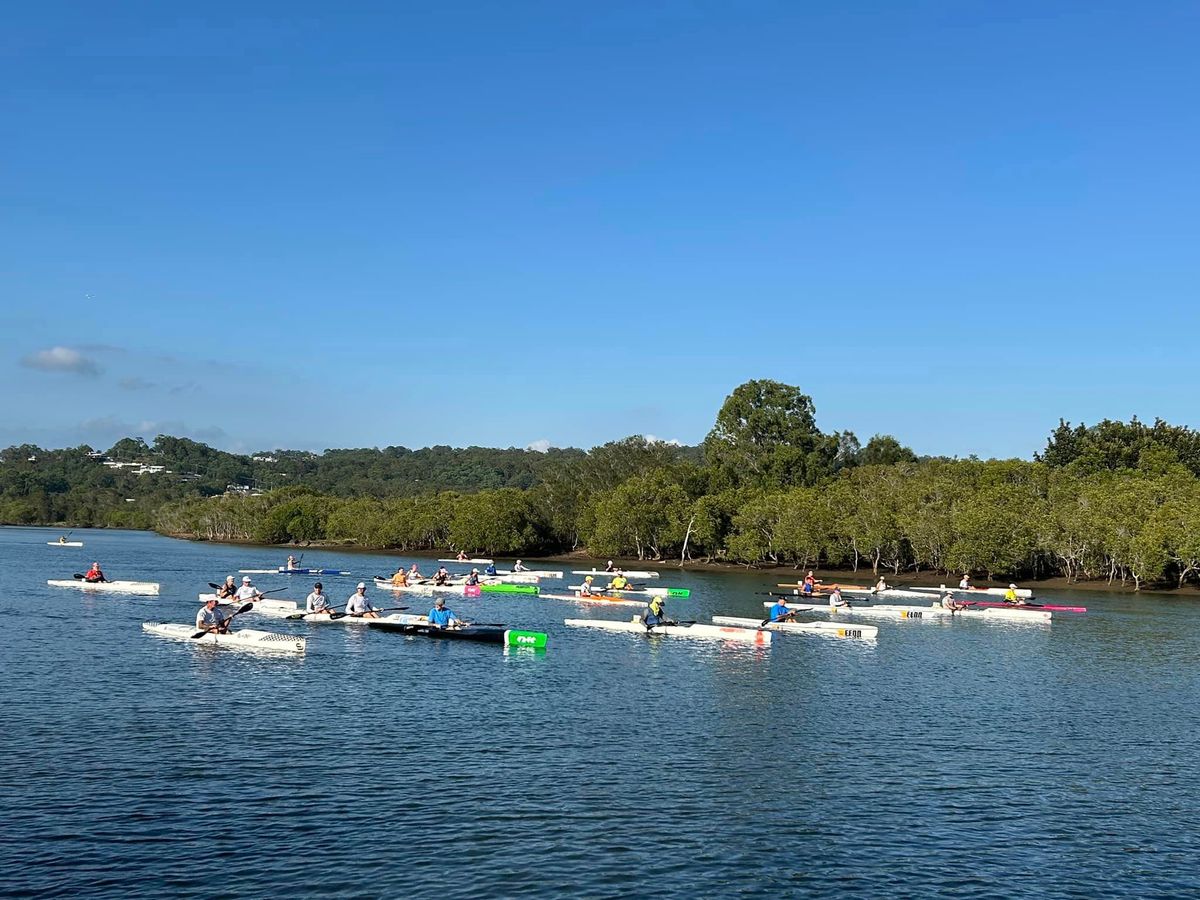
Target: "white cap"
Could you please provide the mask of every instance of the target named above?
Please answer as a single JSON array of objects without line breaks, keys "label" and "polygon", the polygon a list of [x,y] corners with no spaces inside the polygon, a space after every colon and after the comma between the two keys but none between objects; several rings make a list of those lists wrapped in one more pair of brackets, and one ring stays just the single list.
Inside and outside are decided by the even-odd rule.
[{"label": "white cap", "polygon": [[357,588],[365,588],[366,584],[364,582],[360,582],[357,584]]},{"label": "white cap", "polygon": [[1009,588],[1015,590],[1018,586],[1014,583],[1010,583]]},{"label": "white cap", "polygon": [[243,576],[242,581],[244,583],[251,583],[251,578],[248,576]]}]

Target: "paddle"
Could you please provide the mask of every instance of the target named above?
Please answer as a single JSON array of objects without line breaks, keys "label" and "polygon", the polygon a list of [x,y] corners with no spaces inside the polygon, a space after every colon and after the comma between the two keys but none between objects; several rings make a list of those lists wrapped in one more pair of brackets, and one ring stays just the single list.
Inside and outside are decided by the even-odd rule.
[{"label": "paddle", "polygon": [[[86,581],[87,579],[86,575],[79,573],[73,573],[73,578],[77,580],[81,580]],[[110,581],[106,578],[102,578],[97,582],[90,582],[93,583],[107,583]]]},{"label": "paddle", "polygon": [[[229,623],[238,615],[253,610],[253,603],[247,603],[224,620],[218,628],[223,627],[227,632]],[[212,628],[204,628],[191,635],[191,639],[196,640],[211,632]]]},{"label": "paddle", "polygon": [[[329,616],[333,620],[339,619],[345,617],[365,617],[366,613],[338,613],[334,612]],[[409,606],[401,606],[398,607],[373,609],[368,612],[380,612],[401,611],[409,609]]]}]

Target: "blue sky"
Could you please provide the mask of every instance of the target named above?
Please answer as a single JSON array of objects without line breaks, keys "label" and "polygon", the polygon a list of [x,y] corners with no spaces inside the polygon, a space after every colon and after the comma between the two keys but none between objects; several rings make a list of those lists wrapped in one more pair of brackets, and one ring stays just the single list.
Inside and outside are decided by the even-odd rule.
[{"label": "blue sky", "polygon": [[1195,356],[1200,266],[1200,138],[1195,97],[1200,10],[1194,3],[693,2],[656,3],[382,3],[28,4],[10,9],[0,41],[0,300],[1,354],[0,442],[106,446],[127,432],[184,434],[234,449],[450,444],[590,446],[637,432],[698,443],[727,393],[748,378],[778,378],[814,396],[821,428],[891,433],[923,453],[1030,456],[1057,422],[1138,416],[1200,427]]}]

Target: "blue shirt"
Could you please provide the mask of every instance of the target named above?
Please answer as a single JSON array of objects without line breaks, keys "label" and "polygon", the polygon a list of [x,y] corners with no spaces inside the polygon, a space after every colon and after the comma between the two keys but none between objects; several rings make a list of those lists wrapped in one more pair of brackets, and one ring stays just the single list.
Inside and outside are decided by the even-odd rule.
[{"label": "blue shirt", "polygon": [[771,620],[777,620],[782,618],[791,612],[788,608],[785,601],[779,600],[775,605],[771,607],[769,612]]},{"label": "blue shirt", "polygon": [[488,565],[485,569],[485,574],[493,576],[497,574],[497,570],[495,565]]},{"label": "blue shirt", "polygon": [[435,607],[429,611],[427,618],[430,624],[442,627],[447,627],[452,618],[457,618],[449,608],[439,608]]}]

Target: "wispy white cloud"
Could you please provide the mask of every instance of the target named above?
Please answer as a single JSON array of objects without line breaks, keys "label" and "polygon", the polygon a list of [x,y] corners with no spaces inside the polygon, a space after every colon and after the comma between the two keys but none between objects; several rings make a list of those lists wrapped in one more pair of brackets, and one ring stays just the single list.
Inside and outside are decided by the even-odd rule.
[{"label": "wispy white cloud", "polygon": [[527,450],[544,453],[551,449],[552,445],[550,440],[546,439],[539,439],[532,442],[526,446]]},{"label": "wispy white cloud", "polygon": [[56,346],[27,355],[19,361],[22,366],[40,371],[65,373],[91,377],[97,377],[102,371],[94,360],[75,349],[62,346]]},{"label": "wispy white cloud", "polygon": [[643,435],[648,443],[661,443],[673,446],[682,446],[682,442],[677,439],[663,439],[651,434]]}]

